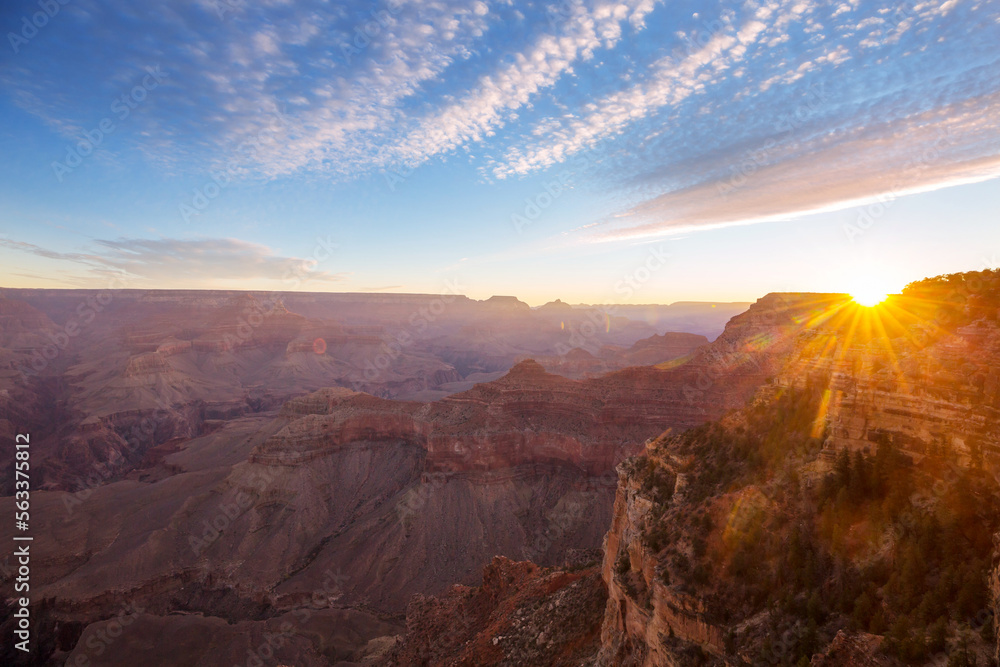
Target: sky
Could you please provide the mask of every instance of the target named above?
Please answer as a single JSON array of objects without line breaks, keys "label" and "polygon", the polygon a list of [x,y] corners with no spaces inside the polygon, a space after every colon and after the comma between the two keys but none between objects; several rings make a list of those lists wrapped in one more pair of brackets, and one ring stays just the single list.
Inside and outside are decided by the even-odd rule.
[{"label": "sky", "polygon": [[164,0],[154,3],[82,0],[5,1],[0,14],[0,287],[170,288],[449,293],[515,295],[535,306],[557,298],[574,303],[668,303],[681,300],[751,301],[771,291],[899,290],[909,281],[941,273],[997,267],[1000,248],[997,214],[1000,153],[1000,3],[993,1],[750,0],[742,3],[683,0],[422,1]]}]

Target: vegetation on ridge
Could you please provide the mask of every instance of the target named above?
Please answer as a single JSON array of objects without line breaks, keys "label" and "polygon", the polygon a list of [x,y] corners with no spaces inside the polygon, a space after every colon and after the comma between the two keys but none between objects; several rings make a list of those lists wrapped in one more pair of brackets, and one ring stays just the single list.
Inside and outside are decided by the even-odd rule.
[{"label": "vegetation on ridge", "polygon": [[957,468],[942,447],[934,447],[917,461],[897,450],[888,439],[872,443],[868,451],[822,450],[825,434],[816,428],[824,398],[818,385],[800,389],[775,389],[774,396],[730,417],[659,441],[631,467],[643,495],[654,502],[653,518],[643,540],[657,555],[660,582],[707,601],[707,621],[731,629],[727,642],[729,651],[763,664],[797,664],[825,646],[839,630],[883,635],[882,652],[905,663],[920,664],[936,653],[950,652],[952,664],[976,664],[968,644],[993,640],[986,579],[1000,513],[991,481],[980,468]]}]

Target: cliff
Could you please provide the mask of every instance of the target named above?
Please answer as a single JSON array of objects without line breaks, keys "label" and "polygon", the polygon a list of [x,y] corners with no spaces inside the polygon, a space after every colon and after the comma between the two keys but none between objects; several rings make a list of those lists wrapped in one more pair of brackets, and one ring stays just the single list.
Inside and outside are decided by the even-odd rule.
[{"label": "cliff", "polygon": [[598,665],[634,664],[679,667],[687,664],[692,654],[725,655],[723,628],[706,621],[704,603],[698,597],[689,595],[664,583],[662,566],[655,549],[649,546],[644,537],[656,519],[654,502],[645,497],[639,481],[630,475],[628,466],[623,464],[619,471],[620,478],[611,525],[604,542],[604,559],[601,571],[603,581],[608,591],[608,600],[601,633],[602,645],[597,661]]},{"label": "cliff", "polygon": [[[1000,290],[996,274],[948,277],[950,297],[933,284],[918,284],[882,306],[869,310],[837,296],[769,295],[734,320],[707,352],[739,356],[750,345],[759,351],[754,367],[770,376],[747,407],[679,436],[666,435],[651,442],[643,455],[619,466],[620,479],[601,572],[609,593],[598,664],[686,665],[751,663],[832,665],[985,664],[997,657],[992,622],[1000,589],[993,535],[1000,524],[1000,489],[996,486],[998,425],[995,370],[1000,366],[996,303]],[[985,286],[978,290],[955,290],[954,284]]]},{"label": "cliff", "polygon": [[823,665],[936,664],[940,656],[968,651],[983,663],[992,646],[989,576],[994,553],[993,534],[1000,525],[1000,498],[995,479],[983,469],[954,467],[955,456],[942,449],[916,461],[889,443],[880,445],[870,455],[843,449],[831,458],[823,447],[824,436],[812,437],[823,402],[823,390],[790,390],[776,387],[765,390],[753,406],[709,425],[651,442],[645,454],[622,465],[611,526],[606,538],[602,576],[609,592],[598,664],[677,665],[700,664],[804,664]]},{"label": "cliff", "polygon": [[811,382],[825,384],[824,410],[830,429],[827,449],[873,450],[878,443],[890,443],[912,456],[923,457],[933,448],[943,448],[954,455],[955,462],[964,468],[982,464],[995,473],[1000,471],[1000,329],[996,315],[974,319],[974,312],[965,313],[952,327],[942,327],[935,319],[936,311],[925,312],[924,297],[905,293],[874,309],[860,308],[849,303],[836,306],[803,329],[784,354],[774,379],[779,386],[802,387]]},{"label": "cliff", "polygon": [[327,389],[288,402],[281,412],[284,428],[252,453],[253,462],[303,462],[353,442],[406,442],[426,451],[426,470],[447,473],[500,470],[531,464],[564,465],[594,477],[609,473],[623,456],[639,452],[646,440],[669,428],[684,429],[702,422],[708,416],[720,414],[714,406],[684,399],[687,374],[639,367],[585,381],[574,381],[549,373],[538,363],[527,359],[501,378],[429,404],[389,400],[345,389]]},{"label": "cliff", "polygon": [[608,345],[592,352],[580,347],[576,347],[559,356],[536,356],[535,359],[550,372],[574,379],[593,377],[630,367],[660,365],[665,368],[679,365],[698,349],[708,345],[708,339],[701,335],[675,332],[668,332],[639,340],[629,348]]}]

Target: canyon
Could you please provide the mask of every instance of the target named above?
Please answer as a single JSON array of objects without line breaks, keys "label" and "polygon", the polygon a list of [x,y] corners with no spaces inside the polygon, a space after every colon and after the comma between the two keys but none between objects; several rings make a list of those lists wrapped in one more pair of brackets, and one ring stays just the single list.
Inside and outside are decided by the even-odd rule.
[{"label": "canyon", "polygon": [[[907,591],[865,570],[910,544],[908,536],[938,511],[984,576],[955,582],[962,607],[944,607],[947,652],[971,651],[985,661],[997,652],[986,623],[1000,590],[990,562],[1000,447],[997,418],[1000,357],[996,275],[918,284],[873,310],[841,294],[771,293],[733,316],[711,342],[699,331],[658,331],[616,312],[596,328],[596,310],[559,303],[532,309],[517,300],[375,295],[308,296],[214,293],[116,293],[100,314],[81,294],[4,291],[0,303],[0,434],[32,431],[33,469],[44,488],[32,493],[34,618],[49,640],[32,657],[34,664],[132,664],[163,652],[191,665],[202,654],[214,664],[595,665],[894,664],[920,633],[879,624],[874,611],[896,620]],[[855,467],[891,466],[911,496],[861,483],[862,501],[842,494]],[[96,315],[77,336],[56,322],[89,308]],[[57,349],[43,367],[34,351]],[[809,581],[830,600],[812,601]],[[926,586],[938,586],[939,574],[928,570]],[[10,600],[1,631],[10,632]],[[118,626],[121,641],[103,641]]]},{"label": "canyon", "polygon": [[[363,656],[370,641],[399,632],[411,597],[478,582],[484,565],[496,556],[559,564],[568,552],[598,548],[610,516],[617,464],[665,428],[687,428],[716,413],[684,392],[698,380],[692,370],[625,367],[632,350],[652,365],[689,355],[708,342],[703,335],[657,334],[644,323],[568,307],[532,309],[509,296],[478,302],[459,296],[314,295],[230,293],[24,291],[4,290],[0,306],[3,363],[0,426],[4,434],[32,433],[34,572],[42,633],[57,633],[59,641],[38,646],[37,664],[71,664],[99,660],[91,646],[128,601],[135,643],[163,642],[178,632],[211,633],[219,622],[244,628],[218,656],[250,650],[289,620],[297,638],[309,627],[326,627],[324,642],[283,641],[283,651],[302,650],[294,659],[341,662]],[[584,352],[588,347],[624,370],[578,380],[550,373],[530,357],[559,360],[561,350]],[[118,664],[129,664],[133,644],[120,643],[112,656]],[[308,623],[293,620],[308,611]]]},{"label": "canyon", "polygon": [[[737,317],[711,346],[711,355],[748,355],[760,381],[747,405],[681,434],[667,432],[647,442],[643,453],[620,464],[614,508],[597,567],[607,596],[599,643],[583,665],[810,665],[995,664],[998,648],[993,624],[1000,589],[994,542],[1000,499],[998,487],[996,368],[1000,367],[1000,275],[988,272],[947,277],[918,284],[874,310],[859,307],[844,295],[771,294]],[[468,664],[460,647],[436,646],[411,629],[400,656],[418,646],[438,659],[431,664]],[[407,615],[413,626],[453,628],[426,603]],[[490,655],[489,664],[516,664],[524,643],[515,631],[508,650]],[[496,612],[481,627],[497,628]],[[454,604],[454,592],[434,604]],[[547,576],[567,576],[558,567]],[[539,664],[559,664],[557,655]],[[910,558],[925,564],[913,571]],[[860,497],[844,496],[848,486]],[[511,610],[508,622],[522,617]]]},{"label": "canyon", "polygon": [[[518,361],[534,356],[555,357],[572,350],[627,354],[633,344],[656,333],[648,324],[587,309],[533,309],[509,296],[477,301],[458,295],[376,295],[174,291],[4,290],[0,291],[0,435],[11,435],[14,422],[37,439],[34,457],[43,488],[72,490],[87,486],[95,472],[106,479],[131,472],[150,448],[195,436],[233,417],[277,410],[289,398],[330,386],[348,387],[374,396],[426,402],[448,396],[502,376]],[[685,355],[702,340],[696,336],[680,345],[660,346],[645,355],[655,363]],[[708,328],[718,323],[717,309],[704,305],[702,324]],[[4,465],[0,486],[10,491],[10,466]]]}]

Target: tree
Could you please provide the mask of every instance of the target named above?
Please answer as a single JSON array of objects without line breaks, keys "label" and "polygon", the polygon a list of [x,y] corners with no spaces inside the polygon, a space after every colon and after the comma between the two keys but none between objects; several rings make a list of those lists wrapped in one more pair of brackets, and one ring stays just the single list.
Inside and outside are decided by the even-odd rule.
[{"label": "tree", "polygon": [[863,629],[868,628],[876,609],[875,602],[866,590],[854,602],[854,606],[852,616],[852,623],[856,628]]},{"label": "tree", "polygon": [[851,475],[851,462],[849,450],[845,447],[840,450],[835,462],[834,470],[839,488],[848,487]]},{"label": "tree", "polygon": [[947,619],[942,615],[930,626],[929,631],[930,638],[927,647],[931,653],[938,653],[944,651],[947,645],[948,629]]},{"label": "tree", "polygon": [[820,623],[823,619],[823,606],[818,590],[814,590],[807,603],[807,616],[811,622]]},{"label": "tree", "polygon": [[850,472],[849,487],[850,495],[855,502],[859,502],[867,498],[869,489],[869,465],[863,453],[859,450],[855,452]]},{"label": "tree", "polygon": [[977,667],[978,662],[974,653],[970,653],[968,646],[968,642],[967,638],[963,636],[956,650],[949,656],[948,667]]},{"label": "tree", "polygon": [[872,616],[868,626],[868,632],[872,634],[879,635],[883,634],[886,630],[887,626],[887,621],[884,613],[881,607],[877,607],[873,615]]}]

